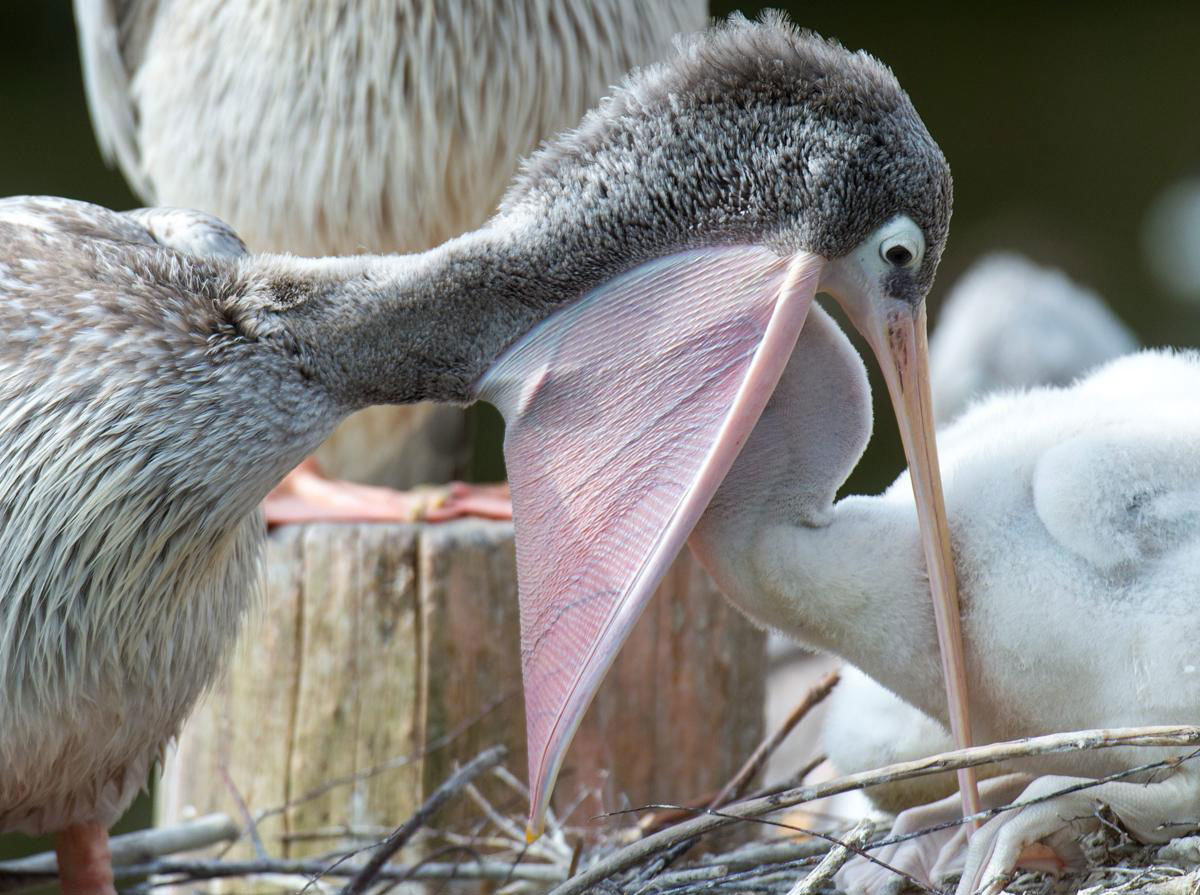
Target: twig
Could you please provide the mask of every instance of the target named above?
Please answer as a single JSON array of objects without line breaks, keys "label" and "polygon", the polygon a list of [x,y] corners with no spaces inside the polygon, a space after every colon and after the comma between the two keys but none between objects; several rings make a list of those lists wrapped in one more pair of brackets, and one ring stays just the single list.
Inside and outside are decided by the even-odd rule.
[{"label": "twig", "polygon": [[[759,817],[745,818],[719,811],[706,811],[703,816],[722,818],[735,822],[744,822],[777,828],[821,840],[828,844],[826,850],[831,846],[842,846],[862,858],[900,877],[910,886],[932,895],[942,895],[937,891],[910,874],[869,854],[867,850],[878,847],[881,843],[874,843],[861,847],[826,833],[801,827],[796,825],[780,821],[775,821]],[[726,875],[724,882],[728,882],[736,876],[745,877],[759,875],[757,871]],[[800,861],[793,864],[802,864],[808,861]]]},{"label": "twig", "polygon": [[[640,836],[647,836],[685,820],[695,816],[699,812],[706,810],[713,802],[713,795],[709,793],[700,797],[689,800],[677,806],[671,806],[667,808],[648,812],[637,821],[636,826],[637,831]],[[626,811],[616,811],[616,815],[624,814]],[[610,816],[606,814],[600,817]]]},{"label": "twig", "polygon": [[718,863],[734,870],[738,870],[813,858],[826,852],[830,846],[826,843],[815,839],[798,840],[785,839],[766,843],[754,842],[724,854],[706,856],[699,859],[697,863],[702,866]]},{"label": "twig", "polygon": [[[233,842],[240,834],[239,828],[225,815],[213,814],[176,826],[143,830],[115,837],[110,842],[112,858],[118,876],[122,875],[123,868],[151,861],[162,856],[199,849],[222,842]],[[53,852],[43,852],[32,856],[0,863],[0,892],[12,892],[27,888],[40,887],[57,876],[57,858]]]},{"label": "twig", "polygon": [[[522,843],[528,854],[533,852],[531,845],[537,845],[543,852],[545,859],[552,861],[568,861],[575,849],[566,839],[562,820],[557,816],[552,807],[547,806],[545,814],[545,830],[543,836],[538,839],[536,843],[530,844],[525,842],[525,833],[523,829],[516,829],[515,840]],[[529,789],[504,766],[500,764],[490,772],[527,803],[530,797]]]},{"label": "twig", "polygon": [[[903,877],[907,875],[871,856],[869,852],[962,824],[970,820],[983,821],[1004,812],[1051,800],[1065,794],[1140,775],[1148,771],[1179,765],[1181,759],[1169,758],[1128,769],[1103,777],[1074,784],[1036,798],[994,807],[967,818],[962,818],[935,825],[907,834],[886,837],[869,843],[863,849],[854,849],[860,856]],[[775,857],[766,857],[753,869],[730,873],[723,881],[724,885],[736,885],[750,879],[763,880],[762,864],[773,864],[772,875],[780,877],[800,868],[809,861],[804,855],[789,856],[783,853]],[[772,825],[795,833],[814,835],[809,831],[791,824],[757,819],[746,819],[756,823]],[[711,858],[730,866],[737,864],[734,853]],[[817,854],[818,843],[810,842],[795,843],[809,848],[809,854]],[[1200,755],[1199,749],[1182,758],[1185,761]],[[909,879],[909,884],[919,888],[924,888],[919,881]],[[818,839],[832,840],[823,834],[815,833]]]},{"label": "twig", "polygon": [[508,752],[504,746],[495,746],[483,752],[441,784],[425,801],[413,816],[398,828],[377,848],[375,853],[362,869],[341,889],[341,895],[360,895],[372,882],[393,855],[449,800],[475,778],[498,764]]},{"label": "twig", "polygon": [[[152,875],[175,877],[163,883],[173,885],[180,882],[222,878],[273,875],[351,877],[361,872],[363,864],[349,863],[329,871],[325,862],[317,860],[295,860],[270,859],[239,861],[199,860],[195,861],[163,860],[120,868],[115,871],[118,880]],[[533,882],[550,883],[560,882],[565,874],[560,867],[542,864],[526,864],[515,867],[509,862],[483,859],[458,862],[430,862],[413,865],[383,864],[373,879],[391,881],[460,879],[498,881],[510,878]]]},{"label": "twig", "polygon": [[[240,834],[239,828],[227,815],[211,814],[186,823],[168,827],[148,829],[113,837],[110,843],[113,866],[120,866],[146,862],[162,856],[199,849],[221,842],[235,840]],[[0,875],[52,876],[57,874],[57,860],[54,852],[43,852],[25,858],[0,862]]]},{"label": "twig", "polygon": [[731,801],[744,795],[746,789],[765,763],[803,718],[827,697],[840,679],[840,671],[834,668],[811,687],[800,702],[772,734],[762,741],[735,776],[729,780],[707,806],[712,809],[721,808]]},{"label": "twig", "polygon": [[234,801],[251,842],[256,857],[262,859],[269,856],[259,832],[256,821],[251,814],[241,793],[234,782],[225,764],[221,763],[219,770],[221,776]]},{"label": "twig", "polygon": [[794,774],[789,778],[781,782],[761,789],[752,794],[750,798],[760,798],[786,791],[802,785],[804,781],[813,771],[827,760],[827,755],[822,753],[814,756]]},{"label": "twig", "polygon": [[491,804],[473,784],[464,787],[465,794],[471,799],[484,815],[486,819],[512,841],[520,842],[525,838],[518,826],[506,817]]},{"label": "twig", "polygon": [[603,880],[687,839],[747,818],[753,818],[802,803],[874,785],[925,776],[930,774],[1034,755],[1126,746],[1178,747],[1200,744],[1200,727],[1177,725],[1083,731],[1050,735],[948,752],[913,761],[894,764],[889,766],[734,804],[722,812],[704,814],[624,847],[553,890],[551,895],[581,895]]},{"label": "twig", "polygon": [[313,842],[325,840],[352,840],[367,841],[372,844],[376,844],[391,831],[392,827],[373,825],[357,825],[343,824],[310,830],[280,833],[276,837],[281,843]]},{"label": "twig", "polygon": [[975,814],[934,825],[905,835],[895,836],[871,844],[870,848],[876,848],[901,842],[967,823],[981,824],[1002,813],[1053,800],[1061,796],[1090,789],[1106,783],[1121,781],[1152,771],[1178,768],[1182,763],[1200,757],[1200,748],[1184,756],[1178,756],[1124,769],[1101,777],[1088,779],[1030,799],[1019,799],[1011,803],[981,810]]},{"label": "twig", "polygon": [[[721,808],[733,799],[741,797],[762,766],[801,720],[828,696],[841,677],[839,670],[834,668],[809,689],[803,698],[779,727],[762,741],[742,767],[705,806],[709,812]],[[654,863],[639,875],[638,882],[644,882],[655,877],[689,851],[697,840],[688,840],[679,843],[662,853]],[[649,815],[638,824],[646,834],[694,815],[695,805],[689,805],[684,812],[662,812]],[[802,781],[813,765],[805,767]]]},{"label": "twig", "polygon": [[639,892],[648,893],[691,883],[706,882],[722,879],[728,875],[728,868],[723,865],[706,865],[677,871],[663,875],[648,883]]},{"label": "twig", "polygon": [[846,863],[853,854],[861,850],[874,831],[874,826],[870,821],[862,820],[847,834],[842,842],[832,848],[809,874],[801,880],[789,891],[788,895],[815,895]]}]

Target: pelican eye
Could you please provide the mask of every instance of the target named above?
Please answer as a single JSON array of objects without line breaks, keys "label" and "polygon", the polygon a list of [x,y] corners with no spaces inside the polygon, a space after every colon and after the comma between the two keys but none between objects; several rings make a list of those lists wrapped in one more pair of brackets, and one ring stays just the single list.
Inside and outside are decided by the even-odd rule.
[{"label": "pelican eye", "polygon": [[908,233],[893,234],[880,243],[880,254],[887,263],[895,267],[902,268],[911,266],[919,259],[919,247]]}]

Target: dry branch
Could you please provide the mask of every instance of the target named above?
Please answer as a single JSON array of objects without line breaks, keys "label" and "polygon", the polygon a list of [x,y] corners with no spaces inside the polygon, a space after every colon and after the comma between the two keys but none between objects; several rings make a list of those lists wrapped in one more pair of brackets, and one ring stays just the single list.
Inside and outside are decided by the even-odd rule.
[{"label": "dry branch", "polygon": [[261,859],[268,857],[266,848],[258,829],[257,822],[250,813],[249,809],[240,791],[230,775],[226,766],[222,765],[219,769],[222,779],[234,802],[245,828],[246,833],[252,844],[256,857]]},{"label": "dry branch", "polygon": [[[695,808],[702,807],[709,811],[714,811],[743,796],[750,783],[786,738],[805,717],[830,694],[840,679],[840,671],[834,668],[808,690],[806,694],[775,731],[765,737],[735,775],[712,797],[684,806],[684,810],[669,810],[651,813],[639,821],[638,828],[646,835],[696,815]],[[684,840],[658,855],[655,863],[640,874],[639,881],[644,883],[658,876],[662,871],[685,855],[693,846],[696,840]],[[796,782],[801,782],[812,767],[808,767]]]},{"label": "dry branch", "polygon": [[[1062,788],[1033,799],[1019,799],[1013,803],[992,808],[967,818],[950,821],[902,835],[890,836],[860,846],[819,832],[806,830],[788,823],[759,819],[754,822],[812,836],[820,842],[807,841],[811,854],[817,854],[814,844],[827,851],[826,842],[844,846],[850,851],[904,878],[909,887],[937,895],[936,891],[900,869],[880,861],[868,853],[879,848],[922,836],[972,820],[982,820],[1016,808],[1051,800],[1065,794],[1140,775],[1153,771],[1172,768],[1200,756],[1200,748],[1184,756],[1159,760]],[[686,884],[669,889],[670,895],[709,895],[716,891],[744,891],[743,887],[752,883],[755,891],[773,891],[778,886],[780,894],[789,893],[797,872],[811,863],[811,859],[781,856],[761,861],[753,867],[731,873],[722,879],[719,887],[698,888]],[[1124,872],[1181,874],[1180,870],[1159,864],[1152,868],[1148,868],[1146,851],[1154,846],[1140,846],[1142,863],[1133,868],[1092,867],[1108,874]],[[1033,889],[1012,886],[1011,891],[1045,891],[1036,873],[1028,873]],[[1099,812],[1097,816],[1111,833],[1128,842],[1126,835]],[[1165,848],[1158,851],[1158,860],[1181,860],[1186,864],[1196,862],[1183,855],[1170,856]],[[1130,895],[1121,887],[1105,889],[1104,895]],[[713,856],[709,861],[720,861],[732,866],[731,855]],[[1100,895],[1100,887],[1093,887],[1089,895]],[[1195,821],[1185,825],[1194,828]],[[1190,853],[1186,845],[1180,848]]]},{"label": "dry branch", "polygon": [[[362,862],[348,862],[331,868],[327,861],[273,859],[238,861],[198,860],[191,861],[166,859],[117,869],[115,873],[118,880],[155,876],[170,876],[168,884],[235,877],[251,877],[267,875],[286,875],[312,878],[331,877],[337,878],[354,877],[364,869]],[[565,874],[565,869],[543,864],[515,864],[504,861],[468,858],[460,862],[425,862],[409,865],[383,864],[373,876],[373,881],[470,880],[502,881],[515,880],[545,883],[561,882]]]},{"label": "dry branch", "polygon": [[[247,860],[198,859],[190,860],[163,856],[236,839],[241,833],[237,825],[221,814],[178,826],[144,831],[112,839],[116,880],[128,881],[154,877],[154,881],[137,888],[238,877],[279,880],[290,877],[309,888],[323,878],[348,881],[347,887],[413,880],[519,882],[545,889],[569,876],[569,854],[546,854],[547,862],[534,864],[524,849],[523,833],[516,842],[494,837],[480,839],[478,835],[457,837],[458,843],[435,852],[419,863],[389,864],[387,860],[456,795],[489,770],[519,788],[520,783],[496,766],[506,753],[500,746],[487,750],[446,779],[402,826],[380,843],[376,835],[370,848],[351,848],[323,858],[291,860],[263,854]],[[47,853],[0,865],[0,891],[7,892],[45,884],[57,874],[54,854]],[[511,859],[500,853],[480,854],[479,846],[508,853]],[[504,820],[493,808],[490,818]],[[447,859],[444,854],[462,858],[457,861]]]},{"label": "dry branch", "polygon": [[[232,841],[240,835],[239,827],[227,816],[219,814],[205,816],[190,822],[170,827],[143,830],[115,837],[110,842],[113,864],[118,866],[150,861],[161,856],[200,849],[222,842]],[[25,858],[0,862],[0,875],[57,875],[57,860],[54,852],[43,852]]]},{"label": "dry branch", "polygon": [[691,838],[745,819],[755,818],[806,802],[875,785],[1034,755],[1126,746],[1180,747],[1200,745],[1200,727],[1176,725],[1148,727],[1092,730],[1050,735],[948,752],[913,761],[898,763],[889,766],[734,804],[719,813],[707,813],[662,831],[623,848],[553,890],[551,895],[581,895],[606,879]]},{"label": "dry branch", "polygon": [[712,800],[708,807],[717,809],[744,795],[747,787],[765,764],[791,732],[810,711],[828,697],[840,679],[840,672],[835,668],[822,677],[806,694],[789,715],[772,734],[765,738],[735,776],[731,778]]},{"label": "dry branch", "polygon": [[441,784],[424,802],[413,816],[398,828],[377,848],[375,853],[357,875],[349,881],[341,891],[341,895],[360,895],[377,877],[379,872],[393,855],[453,797],[478,776],[499,764],[508,751],[502,746],[495,746],[483,752]]},{"label": "dry branch", "polygon": [[800,881],[789,891],[788,895],[813,895],[841,869],[854,853],[858,853],[873,833],[875,825],[865,820],[860,822],[844,837],[842,842],[834,846],[808,875]]},{"label": "dry branch", "polygon": [[[800,876],[808,871],[809,889],[816,888],[823,875],[812,868],[833,842],[847,852],[864,854],[898,837],[865,843],[854,833],[839,839],[816,832],[824,841],[753,843],[725,853],[703,857],[686,867],[647,876],[646,872],[674,849],[709,830],[747,820],[807,833],[765,815],[806,801],[867,786],[996,761],[1046,753],[1118,746],[1192,747],[1191,754],[1169,758],[1069,787],[1068,791],[1177,764],[1200,754],[1200,727],[1177,726],[1076,732],[955,751],[810,786],[802,786],[740,802],[720,812],[712,810],[612,854],[568,881],[573,863],[564,829],[545,845],[544,863],[531,863],[536,851],[528,851],[512,833],[518,829],[483,798],[483,817],[473,835],[447,834],[448,847],[430,854],[427,862],[388,864],[391,856],[455,794],[470,791],[471,782],[490,769],[520,795],[524,787],[508,773],[496,770],[503,750],[489,749],[444,781],[419,810],[372,853],[354,846],[323,859],[289,860],[266,857],[245,861],[195,860],[155,857],[236,837],[239,828],[226,817],[208,818],[174,829],[147,831],[113,839],[119,881],[155,876],[152,886],[234,877],[293,878],[314,884],[322,878],[350,881],[344,891],[362,892],[373,886],[410,880],[485,881],[524,892],[553,888],[554,895],[587,892],[643,892],[647,895],[696,895],[753,891],[778,895],[790,893]],[[55,871],[52,854],[0,865],[0,891],[42,882]],[[629,878],[603,881],[639,863],[636,881]],[[826,869],[836,860],[826,854]],[[1125,895],[1108,889],[1102,895]]]},{"label": "dry branch", "polygon": [[[139,864],[151,861],[162,856],[201,849],[218,843],[233,841],[241,834],[238,827],[227,815],[215,814],[205,816],[190,822],[169,827],[149,829],[114,837],[110,843],[113,864],[117,866]],[[12,891],[44,884],[47,879],[57,876],[57,858],[53,852],[43,852],[28,857],[0,863],[0,891]]]}]

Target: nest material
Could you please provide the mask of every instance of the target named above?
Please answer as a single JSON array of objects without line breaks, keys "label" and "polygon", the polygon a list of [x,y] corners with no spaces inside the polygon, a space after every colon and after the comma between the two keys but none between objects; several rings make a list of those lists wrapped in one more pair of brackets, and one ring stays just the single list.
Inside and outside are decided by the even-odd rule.
[{"label": "nest material", "polygon": [[[486,774],[496,778],[521,801],[529,797],[523,785],[500,764],[504,750],[491,748],[450,776],[411,817],[380,841],[379,831],[344,831],[343,846],[319,859],[291,861],[273,857],[258,836],[254,816],[243,806],[242,827],[208,818],[177,829],[134,833],[138,846],[114,839],[114,855],[126,854],[126,863],[116,869],[122,891],[146,891],[154,886],[235,877],[269,883],[273,889],[296,892],[384,893],[402,882],[438,881],[428,892],[485,891],[507,895],[610,893],[614,895],[811,895],[834,892],[833,875],[854,853],[868,852],[889,840],[885,827],[862,821],[848,833],[826,834],[802,830],[779,818],[782,810],[827,796],[879,783],[1036,754],[1125,745],[1192,747],[1178,757],[1125,771],[1097,783],[1200,757],[1200,727],[1174,727],[1077,732],[961,750],[822,783],[769,792],[718,809],[715,798],[699,802],[707,807],[653,806],[608,817],[609,827],[598,838],[593,820],[549,817],[546,836],[526,844],[521,820],[497,809],[475,785]],[[1145,846],[1130,840],[1114,817],[1100,813],[1101,829],[1083,842],[1087,869],[1057,877],[1033,873],[1021,873],[1005,888],[1023,895],[1200,895],[1200,835],[1177,839],[1165,846]],[[225,840],[236,833],[253,842],[256,855],[252,860],[182,860],[163,856]],[[0,865],[0,891],[23,887],[54,875],[52,855]],[[754,823],[762,839],[712,854],[698,854],[713,830]],[[478,811],[471,830],[443,830],[436,827],[437,808],[454,799],[471,799]],[[691,818],[648,835],[641,817],[670,808]],[[426,861],[396,863],[399,848],[416,841]]]}]

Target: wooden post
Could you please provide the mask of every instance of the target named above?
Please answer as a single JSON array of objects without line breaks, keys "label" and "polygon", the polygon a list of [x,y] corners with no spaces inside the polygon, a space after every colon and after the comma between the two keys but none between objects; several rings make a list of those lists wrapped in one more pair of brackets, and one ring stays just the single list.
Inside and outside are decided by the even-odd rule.
[{"label": "wooden post", "polygon": [[[269,852],[300,858],[354,842],[364,845],[404,820],[453,767],[494,743],[509,746],[508,767],[525,779],[524,719],[520,680],[519,631],[512,529],[508,523],[467,520],[439,525],[317,525],[284,527],[269,537],[267,603],[246,625],[231,668],[190,720],[166,766],[159,801],[159,823],[173,822],[188,814],[221,811],[239,817],[234,787],[254,815],[279,806],[259,827]],[[764,637],[727,604],[689,553],[678,559],[618,659],[579,730],[560,778],[555,803],[561,810],[585,788],[595,792],[577,809],[573,822],[616,808],[648,802],[689,800],[717,789],[732,775],[761,738],[765,658]],[[513,792],[492,788],[497,806],[520,813],[525,807]]]}]

